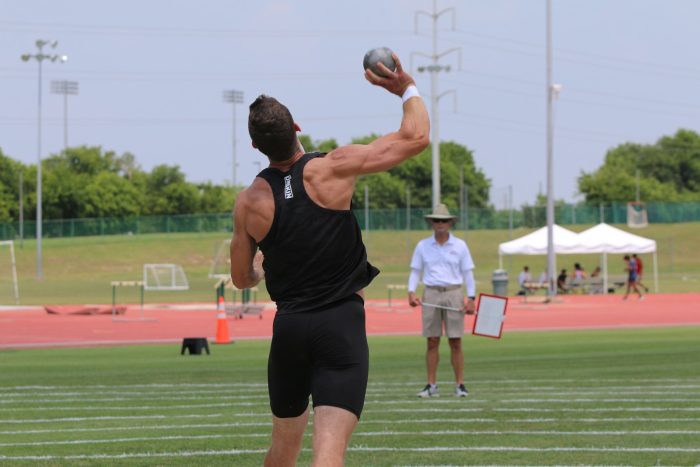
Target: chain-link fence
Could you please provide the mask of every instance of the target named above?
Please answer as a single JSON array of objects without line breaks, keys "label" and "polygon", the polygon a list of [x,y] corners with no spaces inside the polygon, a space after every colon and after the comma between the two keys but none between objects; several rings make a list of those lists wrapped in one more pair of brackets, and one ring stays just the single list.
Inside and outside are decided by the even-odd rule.
[{"label": "chain-link fence", "polygon": [[[43,221],[43,237],[64,237],[181,232],[232,232],[232,218],[230,213],[220,213],[120,218],[60,219]],[[546,210],[543,205],[515,210],[477,209],[473,208],[463,209],[457,222],[457,229],[503,229],[523,227],[536,228],[546,224]],[[362,230],[412,230],[426,228],[424,216],[430,212],[429,208],[398,209],[357,209],[355,213]],[[565,225],[608,223],[623,224],[627,222],[627,203],[613,203],[598,206],[588,205],[560,205],[555,208],[555,223]],[[700,221],[700,203],[646,203],[649,223],[674,223]],[[25,220],[21,230],[18,222],[0,224],[0,240],[9,240],[22,238],[34,238],[36,234],[36,222]]]}]

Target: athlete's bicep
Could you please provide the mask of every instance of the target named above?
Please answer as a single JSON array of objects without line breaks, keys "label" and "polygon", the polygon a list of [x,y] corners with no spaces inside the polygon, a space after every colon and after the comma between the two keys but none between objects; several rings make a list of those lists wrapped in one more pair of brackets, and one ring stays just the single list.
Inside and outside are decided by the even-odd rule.
[{"label": "athlete's bicep", "polygon": [[411,155],[405,141],[400,138],[396,132],[381,137],[369,144],[365,145],[356,144],[340,147],[329,153],[325,158],[330,162],[332,171],[338,176],[344,177],[361,175],[385,171],[401,163]]}]

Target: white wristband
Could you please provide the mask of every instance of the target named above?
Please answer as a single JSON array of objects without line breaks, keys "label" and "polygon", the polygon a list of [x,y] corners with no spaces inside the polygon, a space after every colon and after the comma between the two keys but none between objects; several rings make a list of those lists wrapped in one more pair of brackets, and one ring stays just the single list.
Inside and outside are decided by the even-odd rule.
[{"label": "white wristband", "polygon": [[409,85],[404,92],[402,96],[402,102],[404,103],[408,100],[413,97],[420,97],[420,95],[416,86],[414,85]]}]

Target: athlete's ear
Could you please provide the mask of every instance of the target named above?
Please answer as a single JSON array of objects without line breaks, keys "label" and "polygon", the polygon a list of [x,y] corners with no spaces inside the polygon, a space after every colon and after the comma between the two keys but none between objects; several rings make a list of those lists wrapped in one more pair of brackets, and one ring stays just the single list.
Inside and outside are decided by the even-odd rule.
[{"label": "athlete's ear", "polygon": [[294,122],[294,128],[296,132],[300,132],[302,131],[301,128],[298,123]]}]

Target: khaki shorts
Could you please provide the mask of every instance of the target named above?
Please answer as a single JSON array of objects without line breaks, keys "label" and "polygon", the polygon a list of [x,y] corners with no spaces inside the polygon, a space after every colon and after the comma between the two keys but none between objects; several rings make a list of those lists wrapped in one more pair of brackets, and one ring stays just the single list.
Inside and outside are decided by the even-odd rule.
[{"label": "khaki shorts", "polygon": [[[465,313],[460,311],[448,310],[430,306],[422,306],[422,332],[424,337],[439,337],[443,335],[443,322],[444,324],[444,334],[449,338],[461,338],[464,334],[464,319]],[[462,309],[464,306],[464,299],[461,287],[444,292],[426,287],[422,298],[423,302],[452,308],[457,308]]]}]

